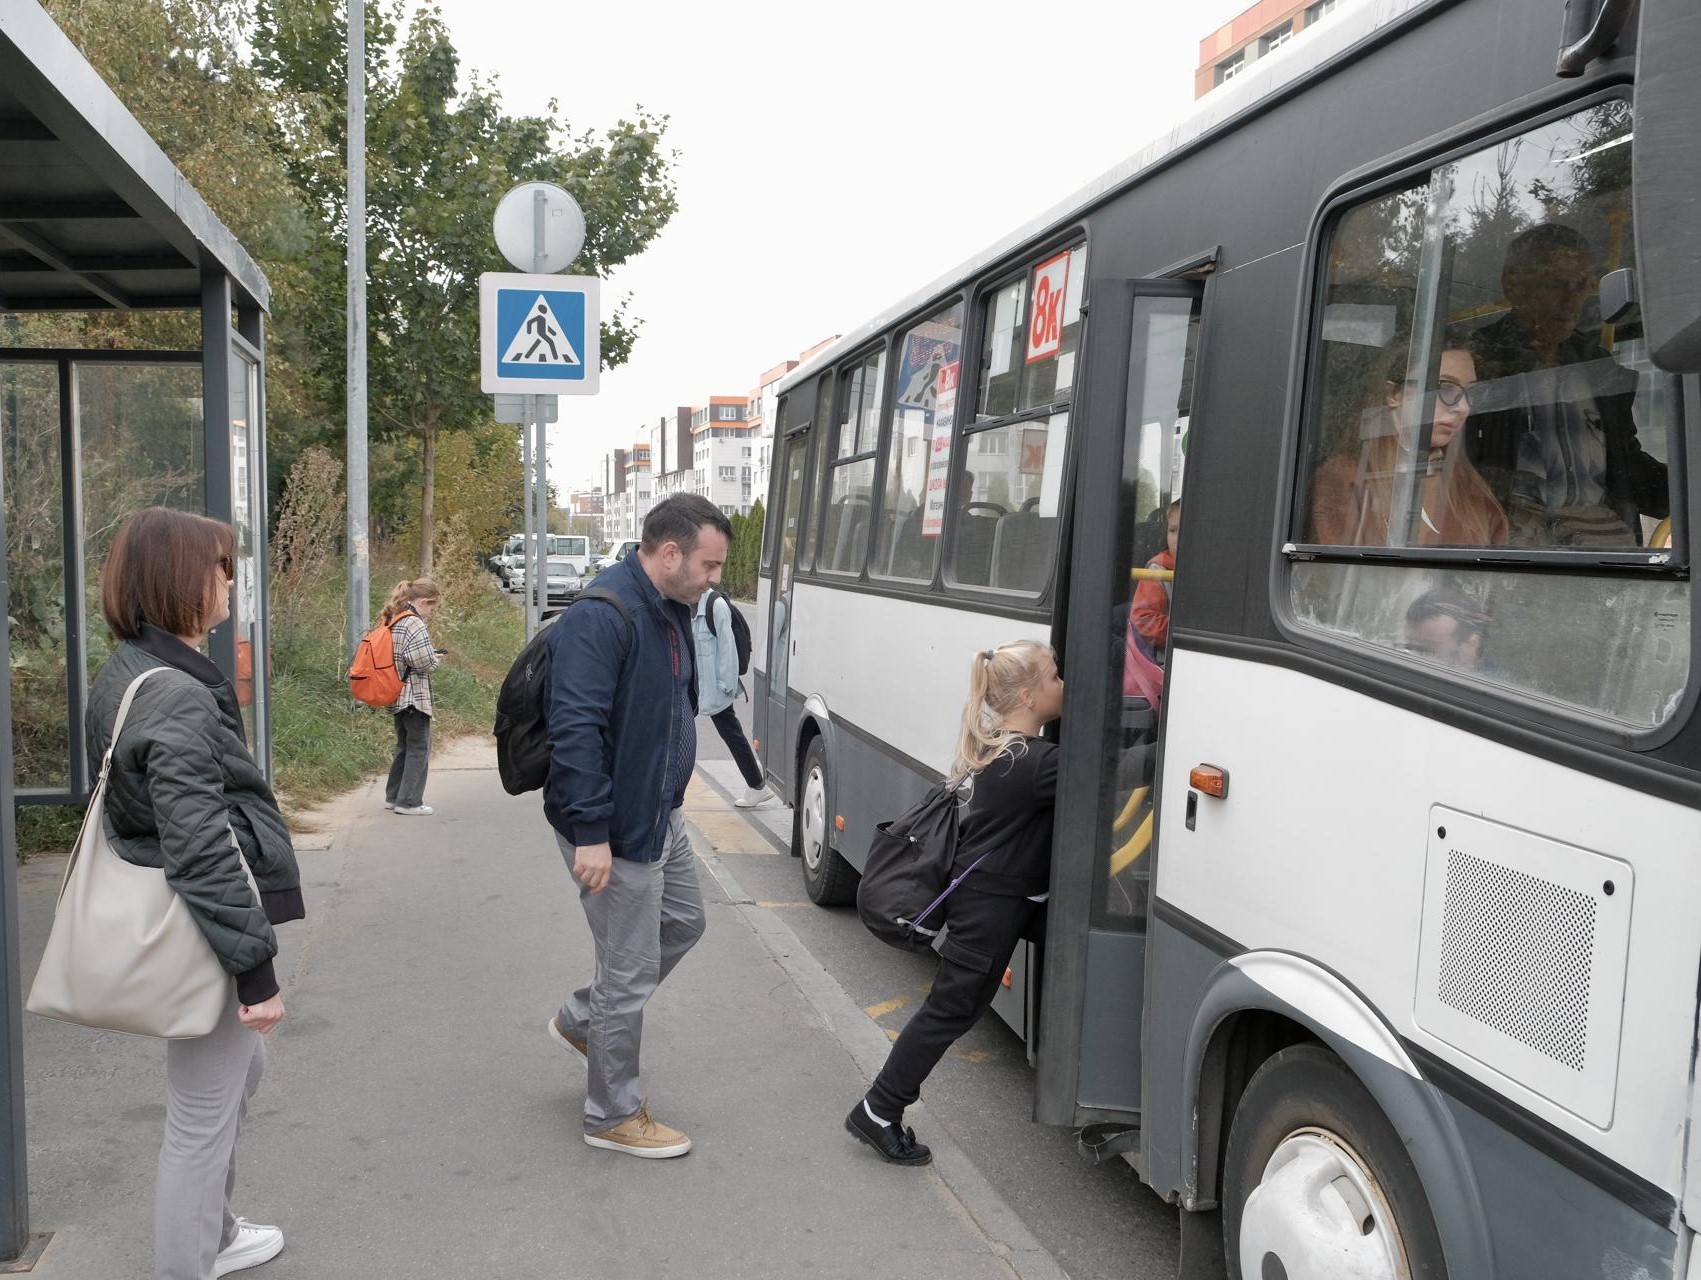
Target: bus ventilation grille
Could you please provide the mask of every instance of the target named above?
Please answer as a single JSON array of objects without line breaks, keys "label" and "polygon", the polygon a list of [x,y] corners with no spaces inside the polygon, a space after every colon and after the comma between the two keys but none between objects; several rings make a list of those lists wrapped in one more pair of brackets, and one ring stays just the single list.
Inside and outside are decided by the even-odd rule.
[{"label": "bus ventilation grille", "polygon": [[1580,1072],[1586,1067],[1591,974],[1595,937],[1595,903],[1590,897],[1567,888],[1452,849],[1448,851],[1438,995],[1444,1003]]},{"label": "bus ventilation grille", "polygon": [[1610,1127],[1616,1102],[1635,871],[1622,859],[1438,804],[1430,808],[1418,956],[1411,989],[1417,1041],[1484,1083],[1509,1080],[1595,1126]]}]

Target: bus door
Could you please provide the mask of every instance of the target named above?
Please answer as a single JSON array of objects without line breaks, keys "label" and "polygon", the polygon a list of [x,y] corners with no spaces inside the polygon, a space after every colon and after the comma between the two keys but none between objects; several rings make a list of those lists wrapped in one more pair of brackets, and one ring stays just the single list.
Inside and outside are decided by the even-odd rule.
[{"label": "bus door", "polygon": [[1063,660],[1066,688],[1050,905],[1042,982],[1036,1118],[1050,1124],[1088,1126],[1082,1143],[1108,1133],[1101,1155],[1131,1148],[1140,1107],[1146,928],[1155,823],[1154,808],[1174,547],[1185,458],[1202,284],[1184,279],[1094,281],[1086,343],[1085,423],[1079,461]]},{"label": "bus door", "polygon": [[794,581],[802,537],[802,512],[807,485],[808,425],[786,436],[775,462],[781,468],[780,491],[775,505],[781,518],[778,542],[775,548],[769,622],[766,633],[768,644],[766,672],[767,681],[755,733],[761,744],[764,771],[779,784],[780,795],[791,795],[792,767],[788,713],[789,661],[793,647],[791,627]]}]

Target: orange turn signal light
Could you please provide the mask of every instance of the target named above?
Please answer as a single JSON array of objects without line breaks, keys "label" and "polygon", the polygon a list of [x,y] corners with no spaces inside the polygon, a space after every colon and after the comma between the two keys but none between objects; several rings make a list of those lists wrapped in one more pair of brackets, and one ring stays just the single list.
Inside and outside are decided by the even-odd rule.
[{"label": "orange turn signal light", "polygon": [[842,815],[835,815],[834,822],[835,830],[842,832],[845,830],[845,821]]},{"label": "orange turn signal light", "polygon": [[1228,772],[1221,767],[1209,764],[1198,764],[1190,771],[1189,780],[1190,787],[1209,796],[1219,799],[1226,798],[1229,779]]},{"label": "orange turn signal light", "polygon": [[1006,967],[1000,984],[1005,988],[1011,988],[1013,979],[1012,969]]}]

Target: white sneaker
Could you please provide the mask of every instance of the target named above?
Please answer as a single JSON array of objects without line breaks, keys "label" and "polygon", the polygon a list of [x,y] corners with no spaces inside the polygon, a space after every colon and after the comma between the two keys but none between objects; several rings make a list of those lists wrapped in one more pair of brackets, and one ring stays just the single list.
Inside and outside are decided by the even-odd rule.
[{"label": "white sneaker", "polygon": [[275,1258],[284,1247],[283,1232],[276,1226],[251,1223],[244,1219],[236,1218],[237,1232],[231,1244],[217,1254],[214,1266],[214,1277],[221,1277],[230,1273],[259,1266]]},{"label": "white sneaker", "polygon": [[409,816],[431,816],[435,811],[432,806],[424,804],[413,806],[394,806],[393,812],[400,815]]},{"label": "white sneaker", "polygon": [[734,806],[741,808],[752,808],[759,807],[773,798],[771,792],[765,787],[747,787],[743,795],[733,800]]}]

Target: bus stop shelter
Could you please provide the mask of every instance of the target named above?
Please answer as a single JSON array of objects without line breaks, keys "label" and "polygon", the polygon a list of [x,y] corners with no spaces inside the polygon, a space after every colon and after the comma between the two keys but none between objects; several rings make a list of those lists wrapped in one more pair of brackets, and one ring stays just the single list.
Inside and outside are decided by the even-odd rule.
[{"label": "bus stop shelter", "polygon": [[[88,685],[110,646],[98,603],[98,572],[118,523],[132,510],[155,504],[201,512],[233,524],[239,545],[232,618],[210,637],[212,657],[235,683],[256,756],[268,772],[264,323],[270,287],[255,262],[35,0],[0,0],[0,492],[0,595],[0,652],[12,677],[0,685],[0,1146],[0,1263],[29,1253],[14,805],[84,802],[93,783],[80,732]],[[46,328],[33,314],[177,311],[178,349],[79,349],[31,342]]]}]

